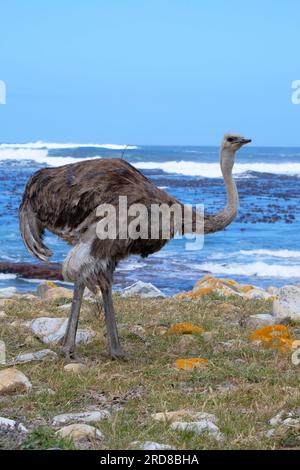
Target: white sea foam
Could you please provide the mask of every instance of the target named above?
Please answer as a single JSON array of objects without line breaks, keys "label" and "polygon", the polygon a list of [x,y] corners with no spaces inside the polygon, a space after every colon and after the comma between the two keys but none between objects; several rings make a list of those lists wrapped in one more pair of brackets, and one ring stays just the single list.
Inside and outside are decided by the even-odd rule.
[{"label": "white sea foam", "polygon": [[141,262],[129,261],[125,261],[121,263],[120,264],[116,269],[116,271],[134,271],[138,269],[140,269],[146,266],[146,263]]},{"label": "white sea foam", "polygon": [[[81,161],[87,160],[87,158],[76,158],[68,156],[65,157],[61,156],[48,156],[48,150],[44,149],[23,149],[19,148],[17,149],[0,149],[0,161],[16,161],[20,162],[33,161],[39,164],[46,164],[50,166],[57,167],[68,164],[73,163],[77,163]],[[96,159],[101,157],[92,157],[88,159]]]},{"label": "white sea foam", "polygon": [[219,264],[208,262],[200,265],[201,269],[209,272],[213,274],[231,275],[235,275],[254,276],[260,278],[300,278],[300,265],[293,266],[289,265],[269,264],[262,262],[258,262],[246,264],[234,264],[236,263],[228,264]]},{"label": "white sea foam", "polygon": [[46,158],[48,154],[47,150],[40,149],[36,149],[24,148],[26,149],[16,148],[8,149],[4,148],[0,148],[0,160],[33,160],[38,161],[43,158]]},{"label": "white sea foam", "polygon": [[286,249],[278,250],[259,249],[257,250],[242,250],[236,253],[233,253],[233,255],[238,254],[236,255],[253,256],[272,257],[289,259],[294,258],[299,259],[300,257],[300,251],[294,250],[290,250]]},{"label": "white sea foam", "polygon": [[[186,161],[182,160],[183,161],[152,162],[139,162],[134,165],[140,169],[146,169],[151,170],[156,169],[160,169],[168,173],[172,173],[181,174],[187,176],[201,176],[209,178],[222,177],[219,163],[211,163]],[[266,163],[250,162],[248,163],[236,163],[233,170],[233,174],[241,174],[247,172],[269,173],[276,174],[300,175],[300,163],[288,163],[290,162],[276,164],[274,163]]]},{"label": "white sea foam", "polygon": [[[253,250],[242,250],[235,252],[230,253],[231,258],[243,256],[246,257],[248,256],[252,258],[254,257],[265,258],[270,258],[293,259],[300,259],[300,251],[294,250],[283,249],[279,250],[261,249],[257,249]],[[224,252],[217,252],[209,255],[209,259],[217,260],[221,260],[226,258]]]},{"label": "white sea foam", "polygon": [[139,147],[132,145],[109,144],[77,143],[52,143],[40,141],[35,142],[15,144],[8,144],[4,143],[0,144],[0,149],[63,149],[86,148],[100,148],[112,150],[123,150],[126,148],[129,150],[137,149]]},{"label": "white sea foam", "polygon": [[9,280],[16,279],[16,275],[14,274],[10,274],[0,273],[0,280]]}]

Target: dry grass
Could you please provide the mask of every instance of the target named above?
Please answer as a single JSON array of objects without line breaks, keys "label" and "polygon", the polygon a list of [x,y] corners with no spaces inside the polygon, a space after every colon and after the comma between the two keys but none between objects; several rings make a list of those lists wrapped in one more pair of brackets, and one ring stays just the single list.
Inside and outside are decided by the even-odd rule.
[{"label": "dry grass", "polygon": [[[124,349],[133,357],[129,362],[110,361],[106,354],[106,341],[103,314],[99,314],[97,306],[85,302],[79,326],[92,328],[100,333],[98,339],[92,343],[80,346],[77,351],[86,359],[89,366],[79,376],[64,372],[62,358],[55,362],[31,363],[18,365],[18,369],[25,373],[33,384],[33,391],[27,395],[0,398],[0,415],[20,420],[32,430],[39,425],[50,426],[53,416],[60,413],[90,410],[98,408],[113,408],[112,418],[97,424],[106,436],[104,441],[90,444],[97,449],[127,449],[134,440],[150,440],[170,444],[179,449],[260,449],[279,448],[294,442],[283,436],[268,438],[264,435],[270,427],[267,421],[282,409],[289,411],[300,406],[299,385],[299,367],[293,366],[290,354],[265,350],[250,342],[246,319],[250,314],[270,312],[271,304],[264,301],[246,301],[236,298],[226,300],[211,296],[202,301],[181,301],[174,299],[147,300],[138,298],[125,299],[115,294],[115,301]],[[18,300],[9,300],[5,306],[6,318],[0,319],[1,337],[5,341],[9,360],[20,353],[46,348],[20,325],[20,320],[44,316],[66,316],[66,311],[57,308],[64,300],[53,302]],[[193,410],[214,413],[218,419],[218,425],[225,438],[221,444],[208,436],[195,437],[189,433],[181,434],[171,430],[168,425],[155,422],[151,417],[151,413],[177,410],[181,408],[189,408]],[[210,335],[179,336],[175,335],[161,335],[162,331],[172,323],[188,321],[203,327]],[[192,371],[179,371],[173,366],[176,358],[201,357],[209,359],[211,365]],[[289,328],[296,339],[300,337],[300,326],[294,325]],[[141,325],[145,330],[144,334],[136,334],[132,329],[132,325]]]}]

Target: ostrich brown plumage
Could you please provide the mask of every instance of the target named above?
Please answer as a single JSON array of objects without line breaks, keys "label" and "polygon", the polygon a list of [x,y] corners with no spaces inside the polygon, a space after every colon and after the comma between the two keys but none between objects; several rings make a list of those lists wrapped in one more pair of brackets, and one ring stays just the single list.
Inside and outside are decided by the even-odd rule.
[{"label": "ostrich brown plumage", "polygon": [[[160,237],[156,239],[146,238],[107,239],[103,240],[97,236],[96,226],[99,221],[97,214],[97,207],[107,203],[118,209],[119,196],[126,196],[128,207],[134,204],[143,204],[148,210],[154,204],[171,206],[180,202],[162,190],[126,161],[119,159],[94,159],[55,168],[47,168],[37,171],[27,183],[19,211],[20,229],[24,243],[29,251],[38,258],[45,261],[52,254],[43,242],[43,234],[46,229],[64,239],[73,247],[63,264],[63,273],[65,280],[74,282],[74,291],[71,312],[63,343],[63,353],[70,358],[75,358],[75,341],[82,299],[85,286],[94,292],[101,290],[108,336],[109,350],[112,358],[124,357],[119,341],[112,295],[113,272],[118,262],[132,254],[144,257],[158,251],[167,243],[168,239]],[[238,193],[232,174],[236,151],[251,141],[237,135],[225,135],[222,145],[220,162],[227,193],[227,203],[224,209],[216,214],[204,216],[204,233],[212,233],[222,230],[231,223],[237,214],[238,204]],[[174,225],[170,238],[175,235]]]}]

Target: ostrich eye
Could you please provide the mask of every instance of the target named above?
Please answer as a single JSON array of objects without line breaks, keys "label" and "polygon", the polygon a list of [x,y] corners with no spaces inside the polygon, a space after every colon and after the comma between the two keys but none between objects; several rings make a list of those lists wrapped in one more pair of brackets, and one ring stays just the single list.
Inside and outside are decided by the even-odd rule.
[{"label": "ostrich eye", "polygon": [[235,141],[237,139],[234,137],[230,137],[226,139],[228,140],[227,141],[231,143]]}]

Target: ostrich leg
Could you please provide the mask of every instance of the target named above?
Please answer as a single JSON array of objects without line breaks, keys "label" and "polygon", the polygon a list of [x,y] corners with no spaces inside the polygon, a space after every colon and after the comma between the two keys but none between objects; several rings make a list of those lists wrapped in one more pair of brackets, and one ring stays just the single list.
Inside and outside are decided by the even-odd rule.
[{"label": "ostrich leg", "polygon": [[69,318],[67,327],[63,341],[62,351],[66,358],[72,359],[76,359],[75,348],[76,338],[76,334],[77,330],[82,299],[85,286],[78,278],[75,282],[72,302],[71,313]]},{"label": "ostrich leg", "polygon": [[126,359],[126,355],[123,351],[120,344],[117,327],[115,316],[115,313],[112,296],[112,287],[111,283],[109,283],[102,287],[101,287],[104,309],[106,326],[107,330],[108,338],[109,351],[110,355],[113,359]]}]

